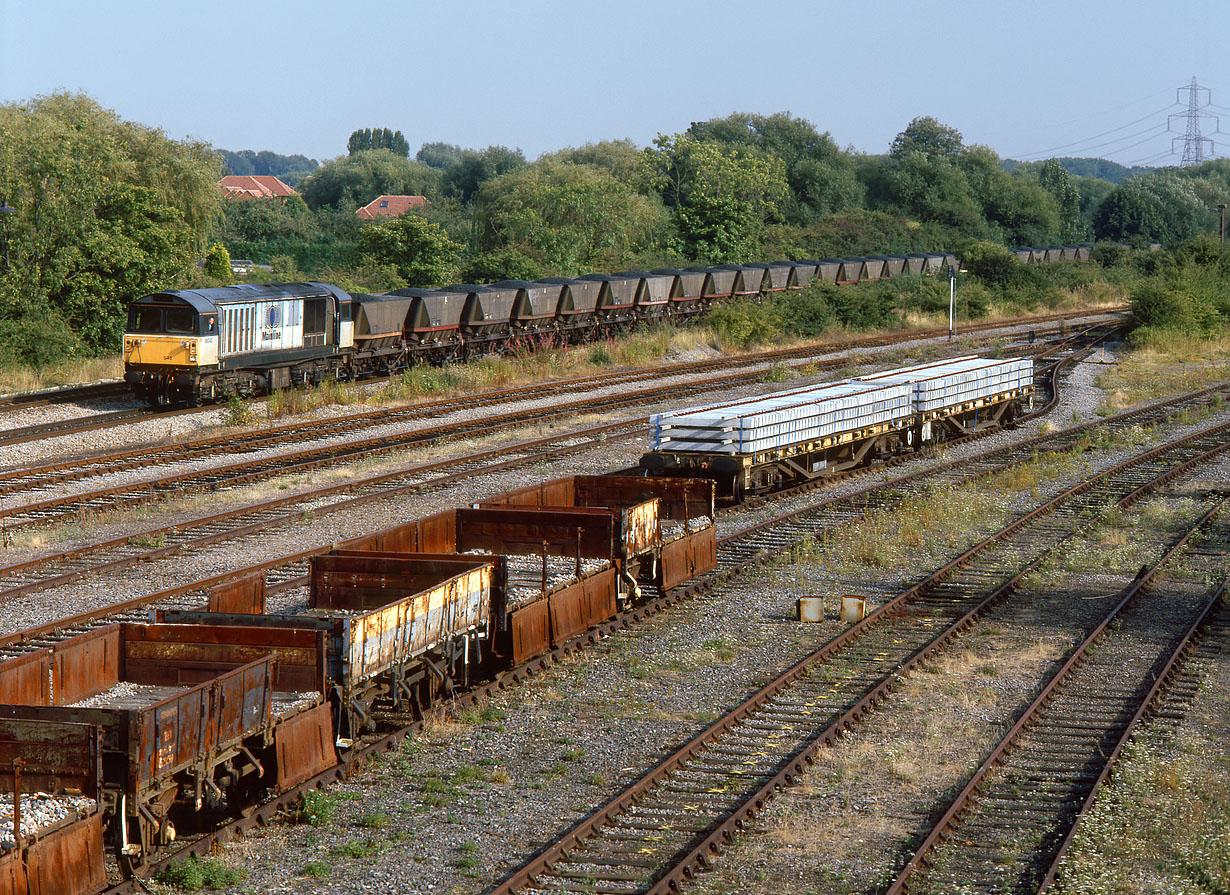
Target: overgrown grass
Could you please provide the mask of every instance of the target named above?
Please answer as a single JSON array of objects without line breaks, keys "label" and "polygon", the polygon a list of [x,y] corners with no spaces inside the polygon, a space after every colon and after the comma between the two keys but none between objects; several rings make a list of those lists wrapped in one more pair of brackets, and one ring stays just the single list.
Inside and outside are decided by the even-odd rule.
[{"label": "overgrown grass", "polygon": [[870,514],[857,524],[841,527],[826,533],[820,542],[806,541],[795,548],[795,560],[820,560],[828,571],[853,571],[861,567],[884,569],[903,569],[916,567],[922,555],[963,545],[971,536],[1004,515],[1004,493],[988,484],[967,484],[959,488],[938,488],[906,499],[896,507]]},{"label": "overgrown grass", "polygon": [[332,819],[336,806],[337,799],[324,791],[318,790],[311,790],[304,794],[299,805],[292,815],[294,823],[316,826],[327,826]]},{"label": "overgrown grass", "polygon": [[1128,892],[1165,892],[1171,895],[1201,895],[1230,892],[1230,769],[1230,759],[1223,738],[1187,730],[1172,744],[1147,733],[1130,746],[1091,814],[1081,821],[1055,890],[1060,895],[1116,895]]},{"label": "overgrown grass", "polygon": [[1099,413],[1116,413],[1140,403],[1201,389],[1230,380],[1230,333],[1205,337],[1168,330],[1148,330],[1135,340],[1133,349],[1127,352],[1117,364],[1099,377],[1096,384],[1107,393]]},{"label": "overgrown grass", "polygon": [[186,860],[173,862],[155,876],[158,881],[184,891],[217,890],[231,887],[243,881],[248,876],[245,870],[228,867],[217,858],[201,859],[191,855]]},{"label": "overgrown grass", "polygon": [[109,357],[70,359],[40,370],[12,365],[0,366],[0,394],[8,394],[35,391],[67,385],[89,383],[101,380],[120,379],[123,375],[123,361],[118,355]]}]

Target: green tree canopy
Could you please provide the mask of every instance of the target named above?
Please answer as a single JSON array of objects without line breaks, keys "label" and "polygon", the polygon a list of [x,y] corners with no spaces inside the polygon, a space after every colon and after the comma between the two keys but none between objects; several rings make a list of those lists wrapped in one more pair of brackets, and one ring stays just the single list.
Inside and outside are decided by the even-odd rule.
[{"label": "green tree canopy", "polygon": [[348,151],[350,155],[365,151],[377,149],[385,149],[403,158],[407,158],[409,154],[409,144],[400,130],[393,131],[387,128],[367,128],[353,131],[348,140]]},{"label": "green tree canopy", "polygon": [[827,132],[822,134],[808,121],[782,112],[769,116],[741,113],[690,125],[687,134],[698,139],[753,146],[770,156],[778,158],[785,164],[790,193],[783,204],[782,214],[789,223],[804,226],[826,215],[862,205],[863,191],[856,174],[852,158],[837,147]]},{"label": "green tree canopy", "polygon": [[231,151],[220,149],[215,150],[223,160],[227,173],[235,175],[269,175],[278,177],[288,184],[293,186],[319,166],[319,162],[299,154],[287,156],[264,150],[257,152],[250,150]]},{"label": "green tree canopy", "polygon": [[359,238],[359,253],[364,260],[393,270],[408,286],[425,287],[438,286],[457,281],[459,270],[458,263],[463,246],[450,239],[442,227],[410,213],[399,218],[364,225]]},{"label": "green tree canopy", "polygon": [[1137,237],[1165,243],[1176,243],[1210,230],[1216,220],[1213,213],[1202,201],[1191,179],[1171,172],[1160,172],[1152,175],[1130,178],[1119,185],[1100,205],[1094,220],[1095,230],[1099,239],[1122,240]]},{"label": "green tree canopy", "polygon": [[440,142],[424,143],[416,153],[415,160],[431,167],[443,170],[448,168],[459,160],[464,152],[463,148],[457,145]]},{"label": "green tree canopy", "polygon": [[509,149],[503,146],[491,146],[482,151],[464,150],[459,159],[449,166],[443,175],[443,189],[445,194],[456,198],[465,203],[469,203],[481,186],[486,182],[521,167],[527,162],[519,149]]},{"label": "green tree canopy", "polygon": [[1038,174],[1038,182],[1055,200],[1059,214],[1059,239],[1063,244],[1082,242],[1088,234],[1082,215],[1081,196],[1070,175],[1056,159],[1049,159],[1044,164]]},{"label": "green tree canopy", "polygon": [[483,184],[474,203],[480,251],[485,254],[512,248],[517,254],[502,255],[524,267],[526,259],[539,270],[565,275],[616,269],[630,263],[654,244],[665,228],[667,214],[656,197],[644,197],[602,168],[547,159],[520,168]]},{"label": "green tree canopy", "polygon": [[220,243],[213,243],[206,251],[204,261],[204,272],[208,277],[218,280],[229,280],[231,276],[231,260],[228,250]]},{"label": "green tree canopy", "polygon": [[347,202],[354,207],[361,207],[380,195],[423,195],[433,198],[440,192],[440,172],[426,165],[405,159],[385,149],[371,149],[327,162],[301,184],[301,193],[308,206],[314,210],[327,206],[336,208]]},{"label": "green tree canopy", "polygon": [[116,350],[125,320],[124,308],[129,300],[168,285],[202,248],[216,218],[222,197],[216,185],[221,169],[217,156],[204,144],[169,140],[161,131],[123,120],[84,95],[61,93],[0,107],[0,193],[17,211],[5,223],[10,264],[0,271],[0,319],[46,316],[65,321],[91,351]]},{"label": "green tree canopy", "polygon": [[639,188],[643,183],[641,160],[641,149],[628,139],[588,143],[578,148],[567,148],[543,156],[540,160],[553,160],[581,165],[586,165],[607,170],[620,182]]},{"label": "green tree canopy", "polygon": [[1054,198],[1034,180],[1022,177],[1014,177],[1004,170],[997,155],[985,145],[967,148],[958,163],[969,185],[974,199],[980,206],[980,214],[987,223],[989,232],[1002,242],[1013,245],[1049,244],[1058,238],[1060,227],[1059,210]]},{"label": "green tree canopy", "polygon": [[890,155],[896,158],[903,158],[911,154],[918,153],[932,160],[946,159],[955,162],[965,151],[960,132],[956,129],[942,124],[929,115],[914,118],[907,127],[895,137],[890,147]]},{"label": "green tree canopy", "polygon": [[711,263],[752,260],[756,256],[764,226],[779,215],[780,207],[790,193],[783,161],[755,147],[699,140],[683,133],[670,136],[660,135],[642,157],[646,173],[672,211],[682,254]]}]

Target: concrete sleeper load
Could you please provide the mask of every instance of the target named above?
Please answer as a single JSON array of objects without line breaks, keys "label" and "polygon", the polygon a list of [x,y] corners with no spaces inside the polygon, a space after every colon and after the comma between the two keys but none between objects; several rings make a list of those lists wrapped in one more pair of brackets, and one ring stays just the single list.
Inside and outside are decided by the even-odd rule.
[{"label": "concrete sleeper load", "polygon": [[718,496],[732,500],[843,471],[875,459],[910,451],[972,431],[1012,422],[1033,393],[1033,360],[1026,358],[1000,359],[966,356],[849,379],[801,387],[776,393],[656,414],[649,417],[654,449],[643,457],[641,467],[651,476],[707,477],[716,481]]}]

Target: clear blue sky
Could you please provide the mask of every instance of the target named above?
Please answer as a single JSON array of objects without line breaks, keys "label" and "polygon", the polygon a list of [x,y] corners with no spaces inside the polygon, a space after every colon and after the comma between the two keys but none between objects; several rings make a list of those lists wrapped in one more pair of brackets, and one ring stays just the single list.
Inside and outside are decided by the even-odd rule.
[{"label": "clear blue sky", "polygon": [[914,116],[931,115],[1008,158],[1039,154],[1103,155],[1125,163],[1155,157],[1170,147],[1170,135],[1158,135],[1177,88],[1196,76],[1225,111],[1216,155],[1230,155],[1230,5],[1224,0],[1193,0],[1180,6],[1129,0],[998,2],[991,0],[797,2],[701,0],[395,2],[380,0],[263,0],[203,2],[132,0],[0,0],[0,102],[21,101],[56,90],[82,91],[126,118],[161,128],[173,138],[196,137],[221,148],[300,153],[323,160],[344,154],[347,137],[357,127],[383,126],[402,130],[414,150],[425,141],[520,147],[531,160],[542,152],[602,139],[628,137],[641,145],[700,120],[732,113],[789,111],[860,151],[880,153]]}]

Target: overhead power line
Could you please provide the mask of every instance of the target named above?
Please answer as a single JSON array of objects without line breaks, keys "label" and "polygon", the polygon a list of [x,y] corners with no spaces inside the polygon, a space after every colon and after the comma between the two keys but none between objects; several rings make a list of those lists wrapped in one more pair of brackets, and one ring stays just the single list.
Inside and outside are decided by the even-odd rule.
[{"label": "overhead power line", "polygon": [[1099,147],[1083,147],[1083,145],[1128,128],[1147,120],[1154,119],[1159,115],[1166,112],[1179,103],[1175,102],[1167,105],[1135,120],[1087,138],[1075,142],[1025,154],[1011,156],[1025,160],[1042,157],[1049,157],[1050,153],[1078,147],[1089,149]]}]

